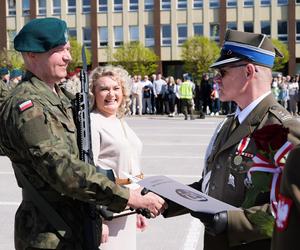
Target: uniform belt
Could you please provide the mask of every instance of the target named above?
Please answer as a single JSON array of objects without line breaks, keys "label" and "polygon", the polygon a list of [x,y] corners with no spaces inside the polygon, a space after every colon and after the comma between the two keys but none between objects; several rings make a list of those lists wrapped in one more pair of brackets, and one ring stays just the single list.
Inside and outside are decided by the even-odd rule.
[{"label": "uniform belt", "polygon": [[[66,200],[66,196],[64,196],[56,192],[50,191],[38,191],[38,193],[42,196],[48,201],[52,202],[56,202],[64,200]],[[32,194],[25,189],[22,189],[22,195],[23,201],[32,201],[33,199],[33,198]]]},{"label": "uniform belt", "polygon": [[[116,184],[121,185],[127,185],[132,183],[132,180],[128,178],[123,179],[121,178],[116,178],[115,181]],[[133,176],[140,179],[141,179],[145,178],[144,177],[143,173],[142,173],[139,175]]]}]

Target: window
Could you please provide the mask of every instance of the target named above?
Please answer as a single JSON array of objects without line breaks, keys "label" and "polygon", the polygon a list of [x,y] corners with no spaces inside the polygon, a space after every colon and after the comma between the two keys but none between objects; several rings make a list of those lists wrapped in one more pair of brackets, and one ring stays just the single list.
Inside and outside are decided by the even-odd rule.
[{"label": "window", "polygon": [[227,7],[236,7],[237,5],[237,1],[235,0],[227,0]]},{"label": "window", "polygon": [[270,21],[261,21],[261,32],[262,34],[266,34],[266,35],[270,36],[271,32]]},{"label": "window", "polygon": [[177,9],[187,9],[187,1],[185,0],[177,0]]},{"label": "window", "polygon": [[287,27],[287,21],[278,21],[277,27],[278,29],[278,40],[282,41],[284,42],[288,40]]},{"label": "window", "polygon": [[280,5],[287,5],[288,4],[288,0],[277,0],[277,4]]},{"label": "window", "polygon": [[23,16],[28,16],[30,13],[30,5],[29,1],[31,0],[23,0],[22,2]]},{"label": "window", "polygon": [[138,0],[129,0],[129,11],[138,11]]},{"label": "window", "polygon": [[83,44],[86,46],[84,47],[90,48],[91,46],[91,28],[86,28],[88,27],[84,28],[83,29]]},{"label": "window", "polygon": [[139,30],[138,26],[129,26],[130,41],[139,41]]},{"label": "window", "polygon": [[171,0],[161,0],[161,10],[170,10],[171,8]]},{"label": "window", "polygon": [[261,0],[260,2],[261,6],[270,6],[271,4],[271,0]]},{"label": "window", "polygon": [[229,22],[228,21],[227,26],[228,29],[237,30],[237,23],[235,22]]},{"label": "window", "polygon": [[14,48],[14,42],[13,42],[16,35],[16,30],[7,30],[7,35],[9,42],[8,49],[9,49],[13,50]]},{"label": "window", "polygon": [[108,28],[106,27],[99,27],[99,43],[100,47],[104,47],[108,46]]},{"label": "window", "polygon": [[219,8],[220,5],[219,0],[210,0],[209,3],[209,7],[212,8]]},{"label": "window", "polygon": [[145,0],[144,3],[144,7],[145,11],[152,11],[154,7],[154,1],[152,0]]},{"label": "window", "polygon": [[71,14],[75,14],[76,12],[76,0],[68,0],[68,13]]},{"label": "window", "polygon": [[108,10],[107,0],[99,0],[98,3],[99,12],[107,12]]},{"label": "window", "polygon": [[199,36],[203,36],[203,24],[195,24],[193,25],[194,31],[194,35],[197,36],[195,35]]},{"label": "window", "polygon": [[187,25],[185,24],[179,24],[177,25],[178,37],[178,45],[182,45],[187,39]]},{"label": "window", "polygon": [[161,44],[163,46],[170,46],[171,44],[171,25],[162,25],[161,28],[161,35],[162,39]]},{"label": "window", "polygon": [[244,7],[253,7],[254,5],[254,1],[252,0],[244,0]]},{"label": "window", "polygon": [[296,41],[299,42],[300,42],[300,20],[297,20],[296,23]]},{"label": "window", "polygon": [[244,32],[253,32],[254,30],[253,26],[253,22],[247,21],[245,22],[244,23]]},{"label": "window", "polygon": [[123,0],[114,0],[114,9],[113,7],[114,11],[115,12],[122,12],[123,10]]},{"label": "window", "polygon": [[194,0],[193,3],[193,8],[196,9],[203,8],[203,0]]},{"label": "window", "polygon": [[46,0],[38,0],[38,15],[44,16],[45,14],[46,16]]},{"label": "window", "polygon": [[53,0],[53,15],[60,15],[61,13],[61,0]]},{"label": "window", "polygon": [[217,42],[219,42],[220,39],[219,34],[219,24],[215,23],[210,23],[210,35],[211,39]]},{"label": "window", "polygon": [[121,26],[114,26],[114,46],[117,47],[122,46],[123,44],[123,27]]},{"label": "window", "polygon": [[154,41],[154,29],[153,25],[145,25],[145,45],[146,47],[150,47],[154,46],[155,42]]},{"label": "window", "polygon": [[77,32],[76,28],[68,28],[68,32],[70,38],[71,37],[77,38]]},{"label": "window", "polygon": [[16,0],[8,0],[8,16],[15,16],[16,14]]},{"label": "window", "polygon": [[85,13],[90,13],[90,7],[91,9],[90,0],[82,0],[82,12]]}]

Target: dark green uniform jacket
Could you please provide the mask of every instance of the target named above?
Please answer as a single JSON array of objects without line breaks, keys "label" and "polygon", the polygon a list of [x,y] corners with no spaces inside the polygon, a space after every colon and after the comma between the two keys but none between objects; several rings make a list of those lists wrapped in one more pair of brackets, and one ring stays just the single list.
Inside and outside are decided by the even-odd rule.
[{"label": "dark green uniform jacket", "polygon": [[[23,190],[23,200],[16,214],[15,221],[15,246],[17,250],[23,250],[29,247],[52,249],[83,249],[83,220],[86,215],[82,206],[88,202],[106,205],[113,211],[120,212],[126,207],[129,195],[128,189],[117,186],[102,175],[95,172],[95,168],[79,160],[79,154],[76,139],[76,131],[72,116],[72,111],[69,99],[57,88],[58,96],[43,82],[29,74],[28,79],[17,86],[4,102],[0,110],[0,146],[2,150],[10,159],[15,169],[19,169],[34,187],[57,212],[72,231],[72,238],[67,243],[64,238],[59,238],[56,231],[48,220],[54,218],[46,218],[31,200],[31,194],[27,190]],[[19,187],[25,187],[16,175]]]},{"label": "dark green uniform jacket", "polygon": [[[290,129],[289,140],[295,144],[299,144],[300,134],[300,125],[275,99],[271,93],[262,100],[241,124],[237,127],[227,139],[227,135],[235,115],[228,116],[219,132],[213,145],[212,150],[206,162],[206,167],[204,171],[204,177],[198,182],[192,184],[191,186],[203,192],[203,187],[208,188],[207,193],[213,197],[237,207],[240,207],[245,199],[245,196],[248,190],[244,183],[246,174],[250,167],[252,162],[252,158],[248,156],[243,156],[242,161],[237,165],[234,164],[234,157],[238,146],[241,140],[250,135],[257,129],[269,124],[282,124]],[[234,246],[238,248],[231,249],[270,249],[270,240],[267,236],[260,234],[258,229],[249,221],[247,215],[258,210],[269,212],[270,208],[269,204],[270,198],[269,193],[261,193],[256,200],[256,206],[239,212],[228,211],[228,227],[226,233],[213,237],[205,233],[204,249],[208,249],[212,250],[217,249],[229,249]],[[256,155],[256,149],[255,142],[250,137],[250,141],[245,151],[251,155]],[[184,212],[179,210],[171,205],[166,216],[170,216]],[[206,180],[208,185],[202,185]]]},{"label": "dark green uniform jacket", "polygon": [[0,80],[0,107],[1,105],[4,101],[9,92],[9,89],[7,84],[2,80]]},{"label": "dark green uniform jacket", "polygon": [[282,195],[281,199],[283,202],[279,209],[273,234],[272,241],[272,250],[299,250],[300,224],[300,146],[298,145],[294,150],[290,152],[283,173],[280,190],[280,194]]}]

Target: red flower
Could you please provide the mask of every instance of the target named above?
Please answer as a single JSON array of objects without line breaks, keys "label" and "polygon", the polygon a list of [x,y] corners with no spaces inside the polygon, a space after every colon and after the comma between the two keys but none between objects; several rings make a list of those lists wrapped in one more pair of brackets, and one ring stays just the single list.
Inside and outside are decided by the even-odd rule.
[{"label": "red flower", "polygon": [[282,126],[283,125],[275,124],[270,124],[272,125],[267,125],[253,133],[253,139],[255,140],[256,146],[258,149],[268,154],[277,150],[287,141],[287,136],[289,132],[289,129]]}]

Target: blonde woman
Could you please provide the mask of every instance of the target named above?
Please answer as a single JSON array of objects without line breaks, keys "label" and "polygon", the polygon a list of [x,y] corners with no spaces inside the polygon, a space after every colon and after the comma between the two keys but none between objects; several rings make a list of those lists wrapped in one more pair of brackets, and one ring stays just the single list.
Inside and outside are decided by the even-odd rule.
[{"label": "blonde woman", "polygon": [[[100,167],[102,171],[112,178],[116,183],[132,188],[136,188],[137,184],[129,183],[125,173],[135,176],[142,176],[140,165],[140,160],[142,149],[142,143],[134,132],[123,119],[124,115],[129,112],[129,106],[130,102],[128,84],[130,80],[127,71],[120,67],[108,66],[103,67],[98,67],[91,72],[90,79],[90,89],[92,98],[91,125],[93,154],[95,165]],[[136,250],[136,228],[144,230],[146,226],[145,218],[140,215],[134,214],[103,222],[102,239],[101,249],[117,250],[121,249]]]}]

